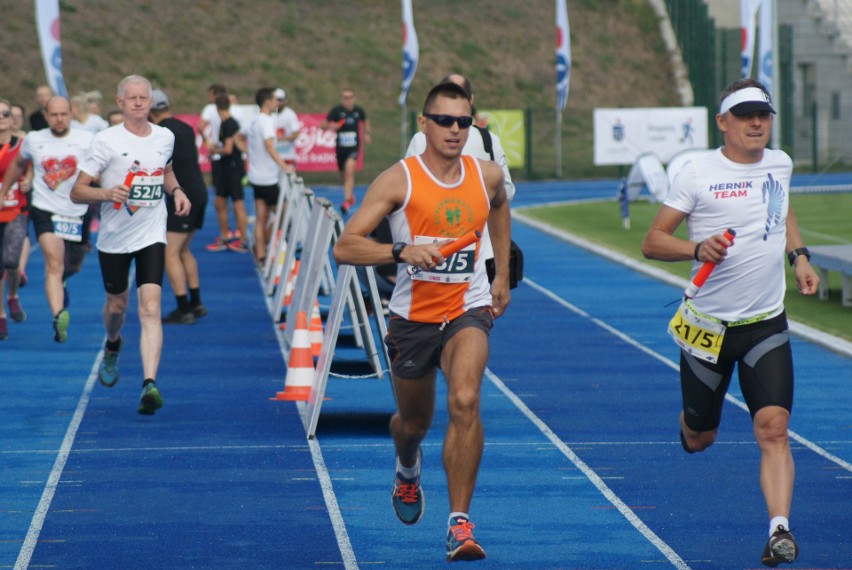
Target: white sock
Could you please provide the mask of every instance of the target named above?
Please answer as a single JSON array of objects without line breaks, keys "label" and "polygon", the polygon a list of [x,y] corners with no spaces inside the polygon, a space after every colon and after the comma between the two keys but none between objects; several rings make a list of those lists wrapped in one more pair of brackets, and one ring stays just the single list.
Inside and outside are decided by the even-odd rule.
[{"label": "white sock", "polygon": [[402,465],[397,455],[396,459],[396,468],[397,472],[405,478],[410,480],[415,478],[420,474],[421,461],[420,454],[418,454],[417,459],[413,467],[406,467]]},{"label": "white sock", "polygon": [[463,517],[467,520],[469,520],[469,516],[468,513],[460,512],[451,512],[448,519],[448,526],[453,526],[455,522],[454,518],[459,517]]},{"label": "white sock", "polygon": [[777,516],[771,519],[769,525],[769,535],[771,536],[776,532],[779,525],[783,526],[783,528],[789,531],[789,522],[787,517]]}]

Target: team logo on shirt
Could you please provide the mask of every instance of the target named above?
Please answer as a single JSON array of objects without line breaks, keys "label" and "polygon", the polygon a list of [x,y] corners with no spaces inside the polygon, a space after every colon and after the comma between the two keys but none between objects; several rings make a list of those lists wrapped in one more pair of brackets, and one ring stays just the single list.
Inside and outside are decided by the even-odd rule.
[{"label": "team logo on shirt", "polygon": [[77,157],[70,155],[62,158],[54,157],[48,157],[42,160],[42,167],[44,171],[43,180],[51,190],[55,190],[63,182],[73,177],[77,169]]},{"label": "team logo on shirt", "polygon": [[765,233],[763,237],[764,242],[768,239],[768,235],[771,229],[781,222],[784,202],[784,189],[780,182],[774,179],[771,173],[769,173],[766,180],[761,187],[763,203],[767,205],[767,216],[765,224]]},{"label": "team logo on shirt", "polygon": [[453,238],[460,236],[460,229],[470,227],[473,222],[473,210],[468,204],[461,200],[457,199],[448,199],[439,203],[436,207],[433,214],[433,222],[436,228],[442,228],[440,231],[442,236]]}]

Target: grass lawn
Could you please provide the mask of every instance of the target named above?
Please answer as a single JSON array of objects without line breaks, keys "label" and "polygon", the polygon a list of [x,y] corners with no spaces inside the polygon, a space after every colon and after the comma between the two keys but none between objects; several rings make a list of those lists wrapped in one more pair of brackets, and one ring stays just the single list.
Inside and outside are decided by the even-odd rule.
[{"label": "grass lawn", "polygon": [[[660,205],[640,200],[630,204],[630,230],[623,230],[619,206],[614,200],[525,209],[524,214],[558,229],[584,238],[688,280],[690,271],[690,263],[673,263],[645,260],[640,251],[641,241]],[[852,243],[852,226],[849,222],[849,214],[852,210],[852,194],[838,193],[834,194],[793,194],[791,201],[805,244],[809,246]],[[792,271],[787,271],[787,294],[785,304],[789,318],[852,342],[852,308],[843,308],[840,299],[841,277],[836,273],[829,273],[829,301],[819,301],[816,296],[802,296],[796,289]],[[676,235],[685,238],[685,229],[682,224]]]}]

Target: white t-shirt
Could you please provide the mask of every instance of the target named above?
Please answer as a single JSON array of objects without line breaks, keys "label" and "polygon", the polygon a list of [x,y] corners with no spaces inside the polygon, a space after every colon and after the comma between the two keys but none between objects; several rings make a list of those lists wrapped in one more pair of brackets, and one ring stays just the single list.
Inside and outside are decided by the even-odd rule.
[{"label": "white t-shirt", "polygon": [[[276,137],[280,136],[289,136],[298,132],[301,127],[301,123],[296,114],[291,108],[286,107],[274,116],[274,122],[276,129]],[[281,140],[276,138],[276,148],[280,156],[285,160],[294,160],[297,158],[294,141],[290,140]]]},{"label": "white t-shirt", "polygon": [[[725,260],[715,268],[692,302],[698,311],[724,321],[736,321],[768,313],[777,314],[782,309],[786,286],[785,277],[786,220],[789,207],[789,192],[793,161],[783,151],[766,149],[760,162],[753,164],[732,163],[717,149],[693,153],[675,175],[665,204],[687,214],[686,223],[689,240],[699,242],[730,227],[737,233]],[[693,262],[693,275],[703,263]]]},{"label": "white t-shirt", "polygon": [[76,120],[71,120],[71,127],[88,131],[95,134],[109,127],[109,123],[105,119],[98,115],[94,114],[89,114],[85,122],[80,122]]},{"label": "white t-shirt", "polygon": [[248,144],[248,179],[249,183],[260,186],[267,186],[277,184],[279,180],[279,167],[270,155],[264,142],[272,138],[273,144],[276,140],[274,118],[268,114],[261,113],[254,118],[248,130],[247,136]]},{"label": "white t-shirt", "polygon": [[78,168],[93,139],[92,133],[72,128],[63,137],[55,137],[49,129],[34,131],[25,136],[19,155],[32,162],[34,170],[31,204],[36,208],[59,215],[76,217],[84,215],[89,205],[72,203],[70,193],[78,174]]},{"label": "white t-shirt", "polygon": [[[504,184],[508,200],[511,201],[515,194],[515,187],[512,181],[507,159],[499,138],[496,134],[490,132],[492,140],[492,148],[494,155],[494,161],[502,168],[504,175]],[[467,140],[461,154],[491,161],[491,156],[485,149],[481,132],[472,126]],[[418,131],[413,135],[406,153],[406,157],[421,154],[426,150],[426,139],[424,133]],[[484,259],[493,259],[493,252],[487,223],[481,239],[481,254]]]},{"label": "white t-shirt", "polygon": [[200,117],[200,119],[207,123],[203,133],[207,141],[215,144],[219,142],[219,133],[221,125],[221,121],[215,104],[209,102],[202,110]]},{"label": "white t-shirt", "polygon": [[173,153],[175,137],[171,130],[151,124],[151,133],[145,137],[139,137],[129,132],[123,124],[111,127],[95,136],[89,151],[80,166],[80,170],[92,176],[101,176],[101,187],[108,188],[123,183],[135,159],[141,163],[131,186],[131,196],[121,208],[115,210],[113,202],[102,202],[100,209],[100,227],[97,245],[99,250],[108,253],[129,253],[138,251],[155,243],[166,243],[166,228],[167,212],[165,202],[164,173]]}]

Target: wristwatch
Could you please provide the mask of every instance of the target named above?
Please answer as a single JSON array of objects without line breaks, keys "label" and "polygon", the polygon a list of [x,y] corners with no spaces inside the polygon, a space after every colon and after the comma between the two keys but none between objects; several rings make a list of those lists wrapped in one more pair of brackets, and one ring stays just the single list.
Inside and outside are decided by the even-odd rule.
[{"label": "wristwatch", "polygon": [[396,263],[402,263],[401,256],[402,250],[408,245],[404,242],[396,242],[393,246],[392,251],[392,255]]},{"label": "wristwatch", "polygon": [[810,262],[811,257],[810,253],[807,247],[803,247],[794,250],[788,253],[788,260],[790,265],[794,266],[795,259],[799,256],[805,256]]}]

